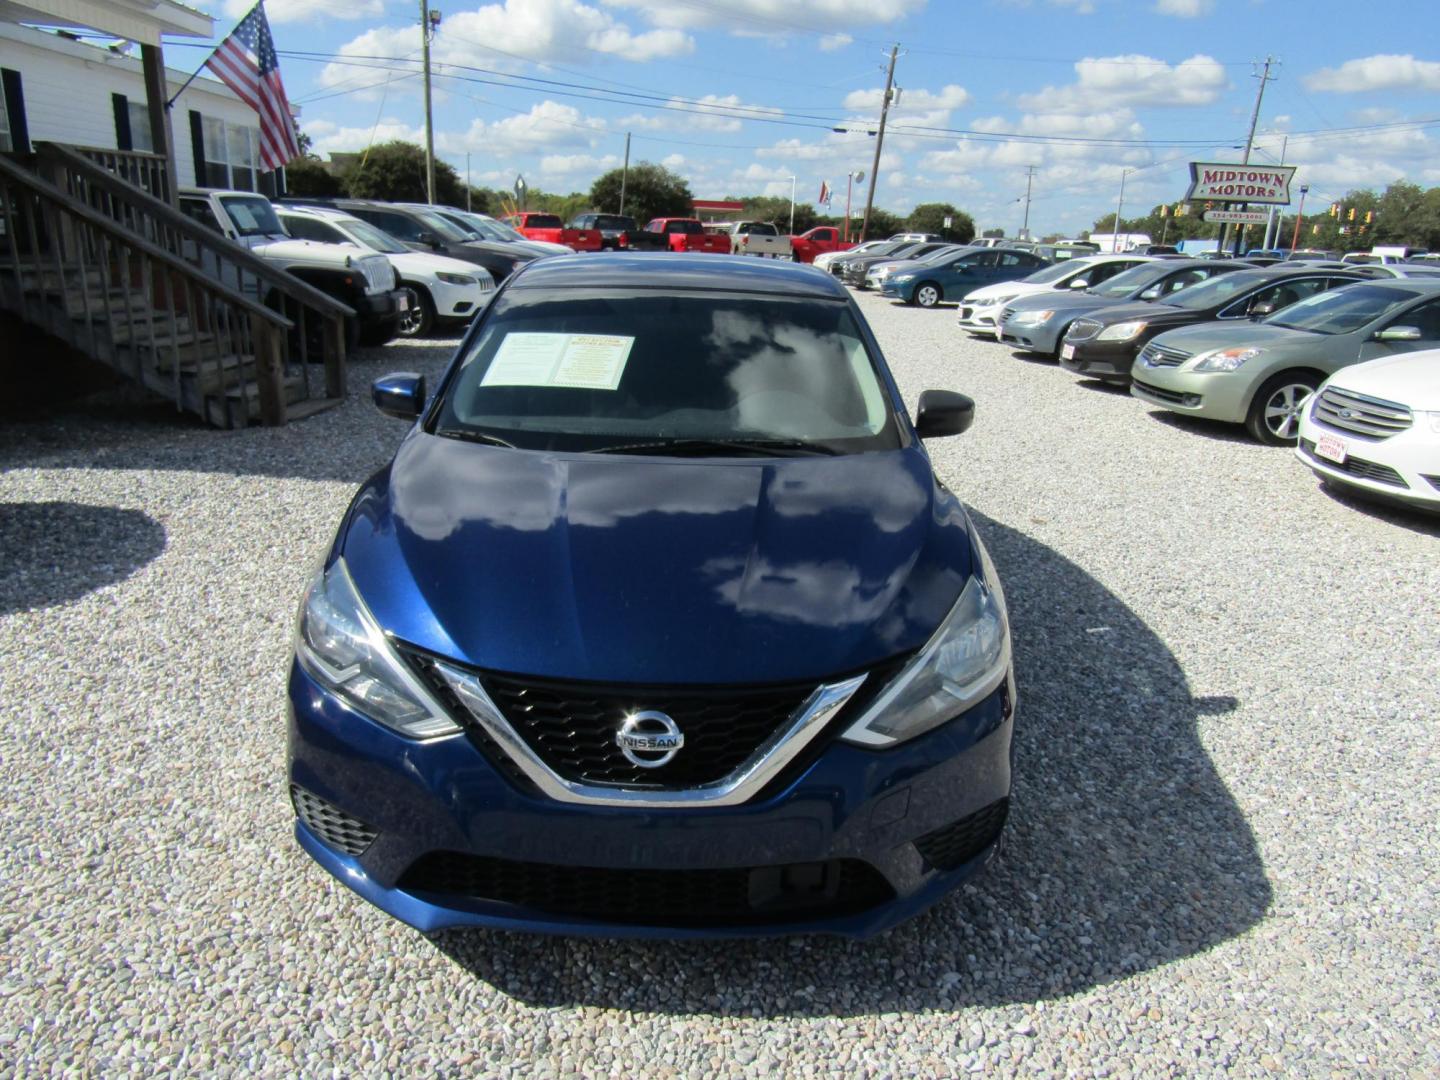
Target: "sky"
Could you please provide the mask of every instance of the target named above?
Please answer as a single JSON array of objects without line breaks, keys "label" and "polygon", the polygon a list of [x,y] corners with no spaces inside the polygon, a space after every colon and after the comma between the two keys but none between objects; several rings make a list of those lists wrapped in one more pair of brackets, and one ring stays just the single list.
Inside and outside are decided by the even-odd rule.
[{"label": "sky", "polygon": [[[1434,0],[1385,0],[1362,6],[1341,0],[657,0],[434,0],[443,14],[432,45],[436,153],[480,185],[509,189],[518,174],[543,191],[585,191],[601,172],[620,165],[629,132],[632,161],[659,162],[686,178],[697,198],[779,194],[814,203],[824,180],[835,193],[830,212],[843,214],[848,173],[866,173],[853,187],[857,211],[874,171],[876,205],[904,214],[919,202],[949,202],[971,214],[978,226],[1020,230],[1031,178],[1030,232],[1075,234],[1115,208],[1123,171],[1126,215],[1184,196],[1191,160],[1240,161],[1266,54],[1277,60],[1266,85],[1251,162],[1297,164],[1312,207],[1338,199],[1347,189],[1406,180],[1440,186],[1440,5]],[[286,87],[318,152],[355,151],[394,138],[424,142],[419,0],[265,0]],[[873,162],[886,61],[897,43],[898,104],[892,108],[877,171]],[[202,0],[221,38],[254,0]],[[170,66],[198,67],[205,50],[169,42]]]}]

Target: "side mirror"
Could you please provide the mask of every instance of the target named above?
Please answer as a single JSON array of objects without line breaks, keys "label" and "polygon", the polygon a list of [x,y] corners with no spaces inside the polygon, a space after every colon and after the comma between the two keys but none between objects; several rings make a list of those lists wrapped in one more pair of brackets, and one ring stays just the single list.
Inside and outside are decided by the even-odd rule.
[{"label": "side mirror", "polygon": [[372,385],[372,399],[377,408],[385,415],[399,419],[413,420],[419,416],[423,410],[426,398],[426,388],[425,377],[417,373],[400,372],[387,375],[375,380]]},{"label": "side mirror", "polygon": [[1140,293],[1138,298],[1143,301],[1152,301],[1158,298],[1161,294],[1161,288],[1157,285],[1147,289]]},{"label": "side mirror", "polygon": [[1271,314],[1275,309],[1275,305],[1270,302],[1265,302],[1261,301],[1251,305],[1248,312],[1251,317],[1258,318]]},{"label": "side mirror", "polygon": [[975,402],[968,396],[955,392],[939,390],[926,390],[920,396],[915,423],[917,434],[922,438],[941,437],[961,434],[971,426],[974,418]]},{"label": "side mirror", "polygon": [[1069,288],[1077,290],[1088,288],[1090,284],[1089,280],[1083,276],[1072,280],[1069,283]]},{"label": "side mirror", "polygon": [[434,233],[427,231],[422,231],[418,237],[418,242],[427,246],[434,250],[440,250],[442,245],[439,239]]},{"label": "side mirror", "polygon": [[1397,325],[1380,330],[1374,336],[1375,340],[1383,342],[1410,342],[1422,340],[1422,333],[1419,328],[1407,325]]}]

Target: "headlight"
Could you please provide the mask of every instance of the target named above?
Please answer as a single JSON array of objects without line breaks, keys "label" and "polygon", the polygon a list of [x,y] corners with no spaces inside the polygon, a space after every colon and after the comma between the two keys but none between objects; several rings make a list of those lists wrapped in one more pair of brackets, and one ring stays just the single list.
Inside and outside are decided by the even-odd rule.
[{"label": "headlight", "polygon": [[425,739],[452,734],[461,730],[401,660],[361,600],[342,558],[337,560],[311,583],[302,601],[295,642],[297,656],[306,671],[367,716],[409,738]]},{"label": "headlight", "polygon": [[975,301],[978,305],[987,306],[1001,305],[1009,302],[1017,297],[1021,294],[1008,294],[994,297],[982,297]]},{"label": "headlight", "polygon": [[1215,350],[1202,354],[1191,370],[1198,372],[1234,372],[1250,359],[1263,354],[1263,349],[1251,347],[1240,347],[1228,349]]},{"label": "headlight", "polygon": [[1107,327],[1098,334],[1096,340],[1101,341],[1124,341],[1132,339],[1142,332],[1148,324],[1144,321],[1131,321],[1112,325]]},{"label": "headlight", "polygon": [[934,729],[982,701],[1005,680],[1010,666],[1011,646],[1003,596],[978,537],[977,546],[982,553],[982,576],[972,576],[949,614],[923,649],[843,735],[844,740],[869,747],[883,747],[907,740]]},{"label": "headlight", "polygon": [[1034,326],[1042,324],[1050,319],[1054,314],[1054,310],[1040,310],[1036,311],[1021,311],[1014,315],[1010,321],[1016,325]]},{"label": "headlight", "polygon": [[469,286],[475,284],[475,278],[467,275],[444,272],[440,272],[435,275],[440,281],[449,284],[459,286]]}]

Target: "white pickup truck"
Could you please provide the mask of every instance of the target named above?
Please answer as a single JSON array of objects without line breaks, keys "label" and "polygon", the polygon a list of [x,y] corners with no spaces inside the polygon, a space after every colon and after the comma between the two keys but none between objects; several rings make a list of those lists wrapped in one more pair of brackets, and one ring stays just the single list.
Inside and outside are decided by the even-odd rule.
[{"label": "white pickup truck", "polygon": [[729,230],[732,254],[779,258],[793,258],[791,236],[781,234],[778,228],[773,223],[742,221],[733,224]]}]

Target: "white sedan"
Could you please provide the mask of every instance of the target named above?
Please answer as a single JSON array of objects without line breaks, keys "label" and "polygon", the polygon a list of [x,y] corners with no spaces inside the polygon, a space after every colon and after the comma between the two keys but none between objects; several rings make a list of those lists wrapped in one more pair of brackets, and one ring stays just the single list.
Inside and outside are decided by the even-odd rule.
[{"label": "white sedan", "polygon": [[1321,384],[1302,412],[1296,456],[1324,483],[1390,501],[1440,512],[1440,348],[1390,356],[1342,368]]},{"label": "white sedan", "polygon": [[958,326],[976,336],[995,337],[996,320],[1004,305],[1017,298],[1045,292],[1052,289],[1059,291],[1096,285],[1120,272],[1151,259],[1141,256],[1112,255],[1067,259],[1045,267],[1023,279],[1002,282],[982,287],[966,295],[960,304]]},{"label": "white sedan", "polygon": [[281,205],[275,208],[288,233],[294,237],[345,245],[384,254],[395,267],[399,288],[407,293],[410,301],[397,330],[402,337],[423,337],[439,323],[467,324],[495,291],[495,281],[486,268],[446,256],[413,251],[377,227],[336,208]]}]

